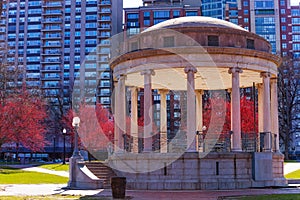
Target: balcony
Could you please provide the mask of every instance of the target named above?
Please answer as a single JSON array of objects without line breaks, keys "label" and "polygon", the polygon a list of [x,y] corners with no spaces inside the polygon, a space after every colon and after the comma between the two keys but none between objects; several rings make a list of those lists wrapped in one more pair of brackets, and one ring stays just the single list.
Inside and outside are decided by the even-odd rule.
[{"label": "balcony", "polygon": [[99,13],[102,14],[109,14],[112,12],[110,11],[112,10],[103,8],[99,10]]},{"label": "balcony", "polygon": [[43,89],[50,88],[60,88],[59,84],[45,84],[47,85],[43,85]]},{"label": "balcony", "polygon": [[46,73],[51,72],[60,72],[61,71],[59,67],[46,67],[40,71],[44,72],[48,72]]},{"label": "balcony", "polygon": [[58,23],[62,23],[62,19],[58,18],[45,18],[47,19],[43,19],[42,22],[45,23],[54,23],[52,24]]},{"label": "balcony", "polygon": [[109,0],[104,0],[100,2],[100,5],[111,5],[111,1]]},{"label": "balcony", "polygon": [[103,17],[103,16],[99,18],[101,19],[98,19],[98,21],[103,22],[110,22],[111,20],[111,18],[107,16]]},{"label": "balcony", "polygon": [[41,30],[44,31],[60,31],[63,29],[59,26],[46,26]]},{"label": "balcony", "polygon": [[42,40],[49,40],[53,39],[57,40],[62,38],[63,37],[59,34],[55,34],[51,35],[46,35],[42,37]]},{"label": "balcony", "polygon": [[53,50],[47,50],[43,52],[42,51],[42,55],[57,55],[55,56],[60,55],[61,55],[62,52],[61,51]]},{"label": "balcony", "polygon": [[62,44],[60,43],[47,43],[42,46],[45,48],[49,48],[47,47],[51,48],[53,47],[57,48],[62,46]]},{"label": "balcony", "polygon": [[60,64],[61,63],[61,59],[56,59],[48,58],[43,60],[40,62],[44,64],[47,63],[55,63]]},{"label": "balcony", "polygon": [[62,3],[60,2],[48,2],[46,3],[45,3],[41,6],[45,8],[54,7],[62,7]]},{"label": "balcony", "polygon": [[42,15],[46,16],[49,15],[53,15],[51,16],[56,15],[61,15],[64,13],[60,10],[46,10],[46,11],[42,13]]},{"label": "balcony", "polygon": [[42,77],[41,80],[46,81],[56,81],[61,79],[61,77],[57,76],[49,76],[45,77]]}]

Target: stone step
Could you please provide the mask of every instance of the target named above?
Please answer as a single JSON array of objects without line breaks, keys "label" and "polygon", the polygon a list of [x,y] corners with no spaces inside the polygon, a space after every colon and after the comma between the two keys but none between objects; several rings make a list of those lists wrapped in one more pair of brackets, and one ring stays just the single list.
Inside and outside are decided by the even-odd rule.
[{"label": "stone step", "polygon": [[112,177],[116,176],[115,172],[109,167],[104,164],[100,162],[88,162],[90,163],[86,163],[87,168],[96,176],[103,181],[103,187],[104,189],[108,189],[111,188],[111,184],[110,181],[111,177]]}]

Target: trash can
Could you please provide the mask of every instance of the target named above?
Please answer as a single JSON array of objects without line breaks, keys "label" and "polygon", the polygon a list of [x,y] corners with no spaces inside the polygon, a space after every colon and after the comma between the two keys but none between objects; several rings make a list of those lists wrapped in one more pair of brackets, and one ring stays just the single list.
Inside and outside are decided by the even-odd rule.
[{"label": "trash can", "polygon": [[113,198],[117,198],[122,199],[122,198],[124,199],[125,198],[126,182],[126,177],[111,177],[111,184],[112,194]]}]

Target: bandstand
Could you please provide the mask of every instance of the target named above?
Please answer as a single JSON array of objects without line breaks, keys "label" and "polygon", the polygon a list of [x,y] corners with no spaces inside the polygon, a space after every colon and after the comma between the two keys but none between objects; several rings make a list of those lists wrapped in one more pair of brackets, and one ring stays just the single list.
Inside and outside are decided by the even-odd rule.
[{"label": "bandstand", "polygon": [[[227,189],[274,186],[286,186],[286,181],[283,177],[283,156],[279,151],[277,95],[277,68],[280,63],[280,58],[271,53],[271,46],[265,39],[238,26],[222,20],[206,17],[183,17],[166,21],[153,26],[139,34],[123,41],[111,41],[115,43],[110,64],[115,80],[114,112],[115,122],[115,133],[114,152],[108,159],[109,166],[114,169],[119,176],[125,176],[127,180],[127,187],[133,189]],[[204,90],[223,90],[230,91],[231,99],[231,125],[230,146],[224,151],[213,151],[209,148],[203,148],[203,144],[208,141],[210,132],[217,132],[223,124],[213,124],[207,131],[206,138],[199,139],[197,133],[202,132],[203,126],[202,95]],[[250,152],[242,148],[240,101],[240,88],[251,87],[255,82],[258,93],[258,130],[265,137],[259,140],[264,144]],[[171,151],[170,146],[173,142],[167,140],[167,102],[166,98],[169,91],[186,91],[186,115],[185,138],[181,141],[185,147],[184,151]],[[160,107],[158,132],[159,136],[159,151],[153,149],[153,99],[152,95],[153,90],[158,91],[160,98]],[[138,127],[138,100],[142,99],[138,96],[140,88],[143,92],[143,102],[142,106],[144,122],[141,133]],[[124,139],[126,134],[131,138],[131,150],[125,150]],[[126,133],[126,121],[129,113],[130,119],[130,133]],[[216,139],[211,146],[217,145],[218,139]],[[130,105],[126,103],[129,97]],[[142,143],[137,142],[142,139]]]}]

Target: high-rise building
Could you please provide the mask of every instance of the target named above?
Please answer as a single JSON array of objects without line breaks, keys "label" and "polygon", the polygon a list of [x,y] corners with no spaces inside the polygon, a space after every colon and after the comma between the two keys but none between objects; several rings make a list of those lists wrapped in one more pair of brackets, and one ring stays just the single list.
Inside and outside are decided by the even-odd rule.
[{"label": "high-rise building", "polygon": [[[83,95],[85,101],[92,102],[98,101],[107,106],[111,106],[109,98],[112,90],[112,79],[108,63],[110,43],[108,39],[113,35],[122,31],[122,13],[123,5],[122,1],[114,0],[88,0],[84,1],[78,0],[74,1],[68,0],[8,0],[4,2],[0,31],[5,34],[0,38],[6,39],[6,46],[8,53],[7,62],[11,65],[17,66],[23,68],[26,73],[25,79],[26,83],[29,87],[38,87],[42,89],[44,94],[53,105],[63,104],[65,108],[71,107],[72,93],[75,101],[82,101]],[[91,90],[85,87],[93,88]],[[89,90],[88,94],[85,90]]]},{"label": "high-rise building", "polygon": [[166,20],[179,17],[188,16],[200,16],[200,10],[201,0],[192,0],[194,1],[188,0],[143,0],[143,6],[136,8],[125,8],[125,25],[124,29],[127,33],[127,36],[131,36],[141,32],[142,31],[147,28],[154,25]]},{"label": "high-rise building", "polygon": [[[2,50],[6,52],[0,56],[5,55],[5,59],[0,61],[6,62],[8,67],[13,66],[23,70],[24,74],[23,79],[19,81],[19,84],[25,83],[30,88],[39,88],[45,96],[48,101],[57,112],[68,109],[76,104],[84,101],[90,103],[101,102],[105,107],[110,107],[110,98],[113,85],[112,77],[108,63],[110,52],[110,37],[122,31],[123,2],[119,0],[88,0],[84,1],[78,0],[3,0],[3,9],[0,21],[0,42]],[[53,143],[59,146],[60,141],[56,138]],[[56,132],[62,130],[56,130],[55,134],[62,134]]]}]

